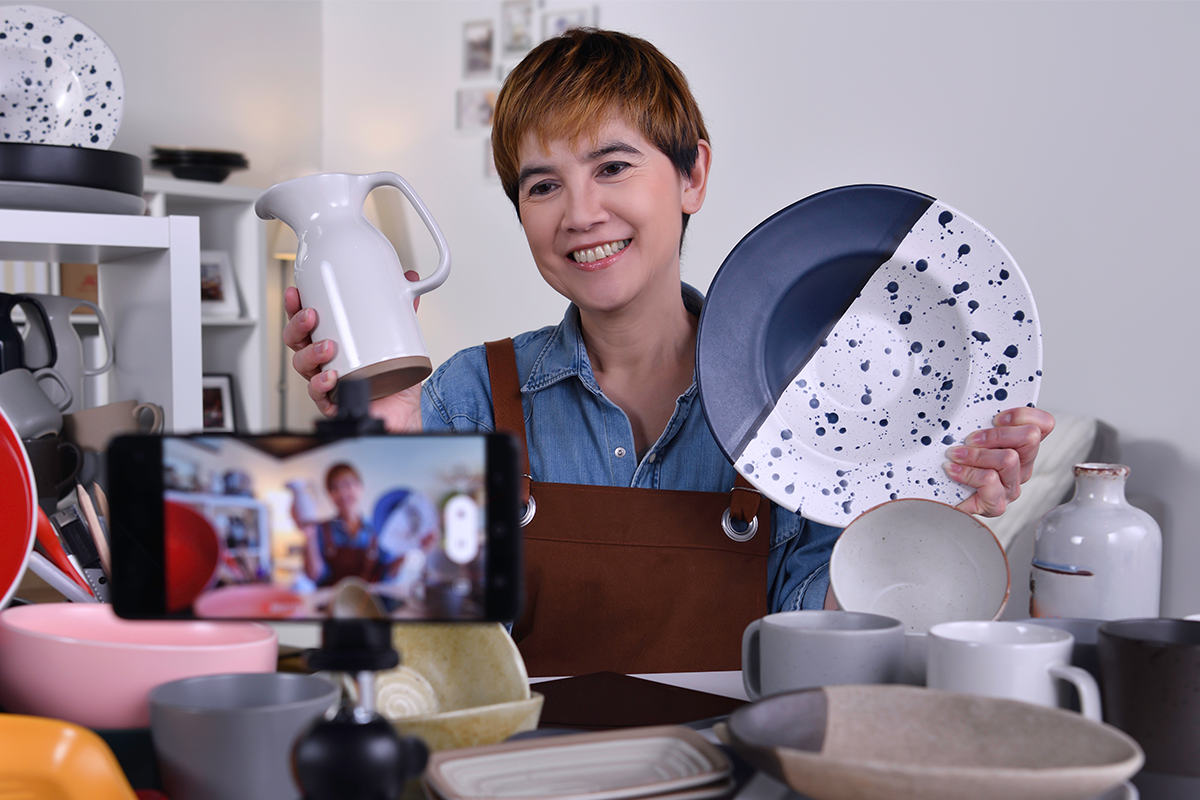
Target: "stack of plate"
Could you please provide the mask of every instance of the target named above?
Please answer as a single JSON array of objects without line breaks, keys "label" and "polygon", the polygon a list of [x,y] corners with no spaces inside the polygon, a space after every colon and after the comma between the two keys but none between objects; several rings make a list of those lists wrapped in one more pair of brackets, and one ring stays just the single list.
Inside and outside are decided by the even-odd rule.
[{"label": "stack of plate", "polygon": [[663,726],[527,739],[489,746],[432,753],[424,778],[431,796],[448,800],[631,800],[638,798],[665,800],[702,800],[728,795],[734,788],[730,762],[720,750],[690,728]]},{"label": "stack of plate", "polygon": [[169,170],[176,178],[214,182],[220,182],[226,179],[232,170],[248,168],[249,164],[244,155],[238,152],[184,148],[173,148],[154,146],[151,166],[155,168]]},{"label": "stack of plate", "polygon": [[70,15],[38,6],[9,6],[0,8],[0,105],[6,112],[0,116],[0,208],[131,214],[144,212],[141,160],[135,156],[107,150],[115,138],[123,115],[124,81],[116,56],[95,32]]}]

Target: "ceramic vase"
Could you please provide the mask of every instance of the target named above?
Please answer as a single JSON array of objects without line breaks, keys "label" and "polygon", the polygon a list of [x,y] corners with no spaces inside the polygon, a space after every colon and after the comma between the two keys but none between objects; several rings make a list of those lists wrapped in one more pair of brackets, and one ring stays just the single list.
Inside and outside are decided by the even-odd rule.
[{"label": "ceramic vase", "polygon": [[1103,620],[1159,617],[1160,604],[1162,541],[1159,526],[1149,514],[1131,505],[1125,498],[1125,484],[1130,471],[1126,465],[1087,463],[1075,465],[1075,494],[1070,501],[1048,512],[1038,524],[1032,567],[1030,613],[1032,617],[1085,618]]}]

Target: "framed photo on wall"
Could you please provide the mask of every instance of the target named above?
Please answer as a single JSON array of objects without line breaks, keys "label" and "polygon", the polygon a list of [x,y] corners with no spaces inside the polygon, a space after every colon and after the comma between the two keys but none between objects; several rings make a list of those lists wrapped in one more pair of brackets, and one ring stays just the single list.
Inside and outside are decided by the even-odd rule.
[{"label": "framed photo on wall", "polygon": [[241,312],[236,279],[228,252],[222,251],[202,251],[200,255],[201,313],[203,317],[238,318]]},{"label": "framed photo on wall", "polygon": [[231,374],[205,374],[202,378],[202,429],[207,432],[235,432],[236,426],[234,380]]},{"label": "framed photo on wall", "polygon": [[494,23],[490,20],[465,23],[463,31],[464,77],[469,78],[485,76],[489,76],[493,68]]}]

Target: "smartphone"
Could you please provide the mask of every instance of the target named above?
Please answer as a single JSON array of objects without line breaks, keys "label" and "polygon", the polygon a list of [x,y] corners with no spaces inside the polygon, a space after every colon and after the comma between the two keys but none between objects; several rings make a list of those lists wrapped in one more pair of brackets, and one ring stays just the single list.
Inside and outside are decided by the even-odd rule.
[{"label": "smartphone", "polygon": [[133,435],[114,438],[107,451],[112,600],[117,616],[135,619],[190,618],[292,621],[324,620],[340,617],[425,621],[512,621],[521,597],[521,542],[518,515],[519,474],[516,444],[508,434],[357,435],[353,436],[204,434],[172,436]]}]

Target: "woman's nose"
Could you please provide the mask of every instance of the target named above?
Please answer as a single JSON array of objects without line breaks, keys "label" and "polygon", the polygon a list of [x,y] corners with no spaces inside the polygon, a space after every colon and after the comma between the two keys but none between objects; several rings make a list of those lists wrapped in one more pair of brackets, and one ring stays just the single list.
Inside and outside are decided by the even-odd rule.
[{"label": "woman's nose", "polygon": [[579,187],[566,191],[566,206],[564,210],[563,227],[568,230],[577,231],[584,231],[605,220],[607,213],[604,208],[597,193],[590,187]]}]

